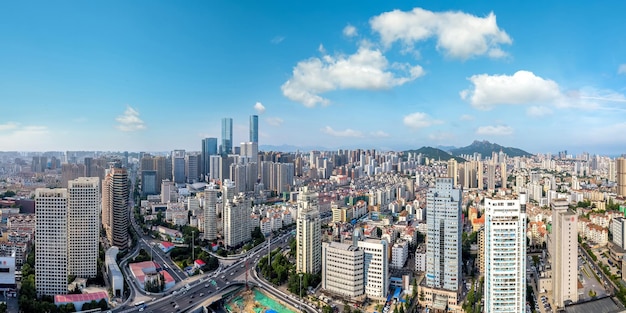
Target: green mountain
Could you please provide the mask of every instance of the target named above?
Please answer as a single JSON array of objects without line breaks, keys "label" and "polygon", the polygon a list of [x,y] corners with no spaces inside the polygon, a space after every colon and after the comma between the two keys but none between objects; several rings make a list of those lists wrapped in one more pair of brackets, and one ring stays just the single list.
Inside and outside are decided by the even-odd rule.
[{"label": "green mountain", "polygon": [[466,160],[460,157],[456,157],[447,152],[443,151],[443,150],[431,147],[422,147],[416,150],[412,150],[402,151],[405,158],[408,156],[408,153],[413,153],[417,154],[421,153],[425,157],[432,159],[444,161],[448,161],[449,159],[453,158],[457,160],[457,162],[465,162]]},{"label": "green mountain", "polygon": [[468,146],[454,149],[453,148],[450,152],[454,155],[458,156],[459,155],[467,154],[471,155],[475,153],[480,153],[483,157],[487,157],[491,156],[493,152],[499,153],[501,151],[508,155],[509,157],[524,156],[531,156],[533,155],[521,149],[510,147],[505,147],[495,143],[491,143],[488,141],[479,141],[475,140],[473,143]]}]

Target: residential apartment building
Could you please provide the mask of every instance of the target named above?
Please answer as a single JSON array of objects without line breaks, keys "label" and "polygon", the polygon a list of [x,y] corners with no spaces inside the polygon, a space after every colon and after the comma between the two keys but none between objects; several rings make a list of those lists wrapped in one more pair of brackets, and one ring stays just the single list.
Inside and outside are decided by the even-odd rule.
[{"label": "residential apartment building", "polygon": [[484,230],[485,242],[484,246],[485,264],[485,277],[484,282],[485,298],[485,312],[525,312],[526,302],[526,194],[520,194],[519,198],[509,197],[485,198],[485,226]]},{"label": "residential apartment building", "polygon": [[549,249],[552,262],[553,292],[553,304],[556,308],[560,308],[564,307],[564,303],[569,300],[575,303],[578,299],[578,255],[577,216],[575,212],[569,210],[569,202],[561,199],[556,199],[551,202],[552,214],[552,226],[551,243]]},{"label": "residential apartment building", "polygon": [[242,193],[232,199],[234,201],[229,201],[224,205],[223,220],[224,246],[229,247],[236,247],[251,240],[251,233],[249,219],[250,219],[252,204],[250,199],[245,197]]},{"label": "residential apartment building", "polygon": [[343,297],[347,299],[352,299],[364,295],[364,252],[359,247],[349,243],[329,242],[322,243],[322,288],[326,291]]},{"label": "residential apartment building", "polygon": [[296,271],[299,272],[315,274],[320,272],[322,260],[321,253],[321,225],[320,216],[318,208],[318,194],[314,192],[310,192],[305,189],[299,196],[297,203],[298,214],[297,221],[297,228],[296,241],[297,239]]},{"label": "residential apartment building", "polygon": [[100,232],[100,221],[99,216],[101,204],[100,187],[99,177],[82,177],[68,182],[68,200],[67,223],[68,275],[73,275],[83,278],[95,278],[98,270],[97,266]]}]

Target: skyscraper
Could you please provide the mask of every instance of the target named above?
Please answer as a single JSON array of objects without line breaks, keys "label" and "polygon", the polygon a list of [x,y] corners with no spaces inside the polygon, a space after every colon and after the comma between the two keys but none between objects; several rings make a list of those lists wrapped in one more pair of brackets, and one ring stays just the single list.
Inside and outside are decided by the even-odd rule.
[{"label": "skyscraper", "polygon": [[142,196],[159,194],[158,193],[159,188],[157,186],[157,171],[151,170],[142,170],[141,173],[141,182]]},{"label": "skyscraper", "polygon": [[83,177],[70,181],[68,185],[68,192],[69,198],[68,202],[67,225],[67,242],[68,256],[67,260],[68,274],[83,278],[95,278],[98,270],[97,266],[100,232],[100,220],[99,216],[101,200],[100,193],[99,178],[95,177]]},{"label": "skyscraper", "polygon": [[221,154],[225,156],[232,153],[232,149],[233,137],[232,127],[233,119],[231,118],[223,118],[222,121],[222,133]]},{"label": "skyscraper", "polygon": [[249,227],[250,223],[249,222],[251,213],[252,205],[251,199],[247,198],[242,194],[240,194],[232,199],[233,201],[224,202],[223,224],[224,224],[223,230],[224,234],[224,245],[227,247],[235,247],[251,240],[251,231]]},{"label": "skyscraper", "polygon": [[549,250],[552,262],[553,276],[553,304],[556,308],[560,308],[564,306],[565,301],[569,300],[575,303],[578,299],[578,239],[577,227],[578,223],[577,214],[569,209],[569,202],[564,199],[556,199],[551,202],[552,214],[552,232],[550,235]]},{"label": "skyscraper", "polygon": [[177,184],[181,184],[186,182],[185,167],[185,150],[174,150],[171,157],[172,163],[172,172],[173,182]]},{"label": "skyscraper", "polygon": [[297,258],[296,271],[299,273],[305,273],[316,274],[320,272],[321,268],[321,227],[320,216],[318,206],[318,194],[314,192],[310,192],[306,189],[298,195],[297,206],[297,233],[296,237],[297,243]]},{"label": "skyscraper", "polygon": [[185,171],[186,179],[188,183],[192,183],[197,182],[200,176],[199,173],[199,165],[201,156],[199,154],[195,153],[191,153],[186,155],[185,160]]},{"label": "skyscraper", "polygon": [[204,191],[205,198],[204,199],[204,224],[205,222],[204,230],[205,240],[213,241],[217,238],[217,221],[216,217],[217,195],[219,190],[215,189],[215,185],[209,185]]},{"label": "skyscraper", "polygon": [[626,195],[626,159],[621,157],[616,159],[616,173],[617,173],[616,177],[617,183],[617,195],[620,196],[625,197]]},{"label": "skyscraper", "polygon": [[458,307],[459,285],[462,279],[461,272],[461,235],[462,231],[461,216],[461,190],[453,188],[453,178],[437,178],[434,187],[430,188],[427,195],[427,228],[426,277],[423,290],[426,302],[431,308],[441,310]]},{"label": "skyscraper", "polygon": [[452,158],[448,160],[447,165],[447,176],[453,178],[453,186],[456,186],[458,182],[457,178],[458,176],[458,165],[457,161],[453,158]]},{"label": "skyscraper", "polygon": [[249,124],[250,130],[249,129],[250,133],[249,141],[258,144],[258,116],[256,115],[251,115],[250,118],[250,126]]},{"label": "skyscraper", "polygon": [[122,250],[128,249],[129,239],[129,215],[128,198],[129,194],[128,177],[126,169],[117,167],[111,167],[105,178],[103,185],[103,193],[106,192],[107,194],[103,194],[103,221],[108,218],[110,219],[108,222],[109,228],[107,233],[107,237],[112,246],[116,246]]},{"label": "skyscraper", "polygon": [[35,212],[36,216],[35,237],[35,284],[38,296],[47,295],[68,294],[67,283],[68,272],[67,255],[67,250],[68,244],[67,239],[67,206],[68,202],[67,189],[63,188],[56,189],[38,188],[35,192]]},{"label": "skyscraper", "polygon": [[485,198],[485,205],[484,248],[485,276],[484,283],[485,297],[485,312],[525,312],[526,300],[526,194],[520,194],[518,199],[511,197]]},{"label": "skyscraper", "polygon": [[202,143],[201,158],[200,169],[203,180],[206,180],[211,168],[210,163],[210,155],[217,155],[218,151],[217,150],[217,138],[206,138],[201,141]]}]

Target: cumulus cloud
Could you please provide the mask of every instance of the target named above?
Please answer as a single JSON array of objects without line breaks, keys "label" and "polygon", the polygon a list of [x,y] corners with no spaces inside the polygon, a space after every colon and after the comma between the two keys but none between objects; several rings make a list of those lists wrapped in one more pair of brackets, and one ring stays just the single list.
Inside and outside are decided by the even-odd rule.
[{"label": "cumulus cloud", "polygon": [[420,65],[413,66],[406,63],[390,63],[380,50],[362,45],[354,55],[327,55],[321,44],[319,51],[323,54],[320,58],[315,57],[301,61],[294,67],[292,77],[280,87],[284,96],[294,101],[299,102],[308,107],[313,107],[318,104],[327,105],[331,101],[319,95],[329,91],[345,89],[374,90],[383,90],[402,85],[416,79],[425,73]]},{"label": "cumulus cloud", "polygon": [[264,113],[266,109],[262,103],[260,102],[256,102],[254,106],[254,110],[259,114],[263,114]]},{"label": "cumulus cloud", "polygon": [[476,132],[477,135],[485,135],[498,136],[511,135],[513,132],[513,128],[503,125],[499,125],[497,126],[482,126],[477,129]]},{"label": "cumulus cloud", "polygon": [[337,137],[361,137],[363,136],[362,132],[350,129],[349,128],[344,130],[335,130],[329,126],[327,126],[323,128],[322,127],[321,131],[326,134]]},{"label": "cumulus cloud", "polygon": [[469,121],[474,120],[474,117],[473,116],[468,114],[465,114],[460,117],[460,120],[465,121]]},{"label": "cumulus cloud", "polygon": [[280,118],[278,117],[269,117],[265,119],[268,124],[272,126],[276,126],[277,127],[282,125],[284,121]]},{"label": "cumulus cloud", "polygon": [[378,138],[383,138],[390,137],[390,135],[384,131],[378,130],[379,131],[370,132],[370,136]]},{"label": "cumulus cloud", "polygon": [[431,118],[428,114],[420,112],[416,112],[408,115],[403,118],[403,122],[406,126],[417,129],[422,128],[428,127],[434,125],[443,123],[443,121]]},{"label": "cumulus cloud", "polygon": [[437,49],[443,52],[446,56],[464,60],[476,56],[485,55],[495,58],[502,57],[507,54],[501,50],[500,45],[511,44],[512,40],[505,31],[498,27],[495,14],[492,12],[485,17],[479,17],[462,12],[434,12],[418,8],[408,11],[395,10],[383,13],[370,19],[370,25],[374,32],[379,34],[383,45],[389,47],[395,42],[401,42],[406,47],[412,48],[416,43],[433,38],[437,39]]},{"label": "cumulus cloud", "polygon": [[282,42],[285,38],[284,36],[277,36],[271,39],[273,40],[269,41],[273,44],[278,44]]},{"label": "cumulus cloud", "polygon": [[473,107],[483,110],[489,110],[494,106],[500,104],[539,104],[552,103],[558,100],[562,97],[558,84],[551,80],[542,78],[529,71],[519,71],[511,76],[507,75],[493,75],[483,74],[471,76],[469,79],[473,86],[469,89],[463,90],[460,94],[463,99],[470,102]]},{"label": "cumulus cloud", "polygon": [[3,124],[0,124],[0,131],[4,131],[16,129],[19,125],[19,123],[15,122],[7,122]]},{"label": "cumulus cloud", "polygon": [[117,128],[122,131],[127,132],[136,131],[145,129],[145,125],[143,121],[139,118],[139,112],[133,108],[128,105],[123,114],[117,117],[116,120],[118,123]]},{"label": "cumulus cloud", "polygon": [[343,30],[343,35],[347,37],[353,37],[357,35],[358,33],[357,28],[352,25],[348,24]]},{"label": "cumulus cloud", "polygon": [[618,74],[626,74],[626,64],[621,64],[618,68]]},{"label": "cumulus cloud", "polygon": [[551,114],[552,112],[553,111],[549,108],[544,106],[532,106],[527,109],[527,114],[531,116],[538,117],[540,117]]}]

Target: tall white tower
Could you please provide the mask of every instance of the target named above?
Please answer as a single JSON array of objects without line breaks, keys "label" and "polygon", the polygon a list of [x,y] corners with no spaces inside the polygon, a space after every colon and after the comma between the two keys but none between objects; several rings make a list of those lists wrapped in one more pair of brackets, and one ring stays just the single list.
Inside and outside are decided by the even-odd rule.
[{"label": "tall white tower", "polygon": [[310,192],[306,189],[299,195],[298,202],[297,231],[297,258],[296,271],[299,272],[315,274],[320,272],[321,268],[321,224],[318,206],[318,194],[314,192]]},{"label": "tall white tower", "polygon": [[551,202],[552,214],[552,230],[549,250],[552,259],[553,279],[553,298],[555,307],[560,308],[564,306],[564,302],[568,300],[574,302],[578,302],[578,274],[578,236],[577,229],[578,221],[577,214],[569,210],[569,202],[563,199],[556,199]]},{"label": "tall white tower", "polygon": [[525,312],[526,294],[526,194],[520,194],[519,198],[485,198],[485,288],[485,312]]},{"label": "tall white tower", "polygon": [[99,217],[101,202],[98,177],[82,177],[68,182],[68,196],[69,194],[67,220],[68,274],[83,278],[95,278],[98,270],[97,265],[100,230],[99,232],[100,221]]},{"label": "tall white tower", "polygon": [[68,274],[67,267],[67,206],[68,202],[67,189],[63,188],[56,189],[38,188],[35,192],[35,212],[36,216],[35,237],[35,284],[38,296],[47,295],[68,294],[67,284]]},{"label": "tall white tower", "polygon": [[209,185],[204,192],[205,197],[204,198],[204,233],[205,239],[211,241],[217,239],[217,221],[216,217],[217,197],[218,191],[213,185]]}]

